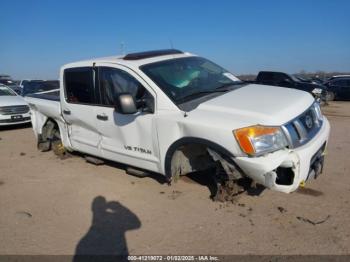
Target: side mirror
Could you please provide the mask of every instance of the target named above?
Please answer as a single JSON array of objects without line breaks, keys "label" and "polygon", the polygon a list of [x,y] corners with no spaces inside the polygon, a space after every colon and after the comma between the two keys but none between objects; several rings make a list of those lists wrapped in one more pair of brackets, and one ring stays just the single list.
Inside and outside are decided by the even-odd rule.
[{"label": "side mirror", "polygon": [[139,101],[137,101],[138,107],[142,108],[142,112],[154,113],[154,101],[153,97],[149,95],[148,97],[147,95]]},{"label": "side mirror", "polygon": [[125,114],[133,114],[137,112],[137,109],[136,104],[132,95],[128,93],[123,93],[118,95],[116,101],[115,106],[115,110],[120,113]]}]

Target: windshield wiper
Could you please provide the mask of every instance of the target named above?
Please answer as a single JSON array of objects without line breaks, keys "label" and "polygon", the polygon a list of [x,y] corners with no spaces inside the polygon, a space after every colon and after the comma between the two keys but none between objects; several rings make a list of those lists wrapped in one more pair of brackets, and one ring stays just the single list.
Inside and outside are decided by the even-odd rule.
[{"label": "windshield wiper", "polygon": [[203,95],[215,93],[222,92],[226,92],[230,90],[231,89],[213,89],[215,90],[202,91],[193,93],[183,97],[180,99],[178,99],[182,102],[185,102],[190,99],[193,98],[199,97]]},{"label": "windshield wiper", "polygon": [[237,85],[241,85],[245,84],[245,83],[241,81],[236,81],[238,82],[233,82],[224,84],[212,90],[202,91],[196,92],[185,96],[178,100],[181,102],[185,102],[192,98],[194,98],[199,97],[203,95],[215,93],[222,92],[227,92],[235,89],[237,87],[231,88],[232,87]]},{"label": "windshield wiper", "polygon": [[228,88],[233,86],[245,84],[243,81],[234,81],[236,82],[227,83],[220,86],[215,89],[216,90],[220,90],[222,89],[227,90],[225,89],[231,90]]}]

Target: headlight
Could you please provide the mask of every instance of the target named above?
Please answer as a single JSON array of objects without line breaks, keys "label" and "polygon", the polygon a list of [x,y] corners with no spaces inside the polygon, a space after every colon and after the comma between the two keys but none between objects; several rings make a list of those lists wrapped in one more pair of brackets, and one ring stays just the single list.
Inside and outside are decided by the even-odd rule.
[{"label": "headlight", "polygon": [[312,91],[312,93],[317,94],[321,94],[322,93],[322,89],[320,88],[314,88]]},{"label": "headlight", "polygon": [[251,156],[256,155],[260,155],[264,153],[272,152],[283,148],[288,145],[286,138],[280,127],[268,127],[257,125],[258,126],[253,126],[235,130],[234,129],[233,133],[243,152]]}]

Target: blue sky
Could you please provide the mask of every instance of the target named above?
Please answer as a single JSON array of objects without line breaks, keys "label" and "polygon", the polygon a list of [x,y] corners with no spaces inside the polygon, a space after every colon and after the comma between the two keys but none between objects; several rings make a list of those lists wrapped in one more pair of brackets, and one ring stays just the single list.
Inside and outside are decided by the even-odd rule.
[{"label": "blue sky", "polygon": [[1,4],[0,25],[0,73],[7,73],[18,79],[25,78],[57,78],[60,66],[68,62],[95,57],[120,54],[122,42],[126,52],[169,48],[172,43],[175,48],[192,52],[211,59],[236,74],[255,73],[261,70],[277,70],[292,73],[302,70],[350,71],[350,0],[299,0],[228,1],[218,0],[214,1],[178,0],[174,1],[158,0],[138,1],[134,0],[86,1],[48,0],[3,0]]}]

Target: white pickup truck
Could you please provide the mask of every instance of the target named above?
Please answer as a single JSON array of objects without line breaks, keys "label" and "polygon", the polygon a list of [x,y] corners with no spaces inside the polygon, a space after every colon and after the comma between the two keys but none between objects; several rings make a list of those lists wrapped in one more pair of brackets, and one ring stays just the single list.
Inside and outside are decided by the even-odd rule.
[{"label": "white pickup truck", "polygon": [[101,58],[67,64],[60,69],[60,92],[55,94],[33,95],[26,98],[30,106],[34,131],[40,149],[48,150],[58,143],[61,149],[69,151],[78,151],[90,156],[119,162],[138,169],[151,171],[165,175],[169,183],[181,175],[210,168],[215,166],[216,170],[213,175],[220,191],[220,186],[247,178],[270,189],[287,193],[292,192],[308,179],[317,177],[322,171],[325,151],[330,131],[329,121],[322,115],[319,105],[310,94],[302,91],[271,86],[243,83],[229,72],[210,61],[198,56],[176,50],[161,50],[129,54],[125,56]]}]

